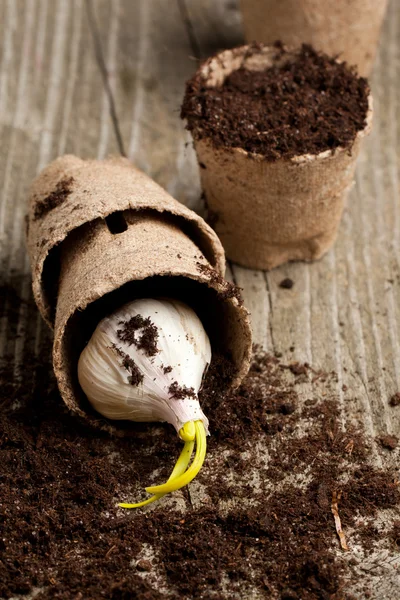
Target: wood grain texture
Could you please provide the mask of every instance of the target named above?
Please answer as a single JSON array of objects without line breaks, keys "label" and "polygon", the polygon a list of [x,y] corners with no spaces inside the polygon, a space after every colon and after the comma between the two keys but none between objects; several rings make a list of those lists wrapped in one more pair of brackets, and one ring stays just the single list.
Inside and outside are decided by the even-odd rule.
[{"label": "wood grain texture", "polygon": [[[29,183],[41,167],[56,156],[65,152],[99,158],[122,151],[184,204],[203,212],[197,165],[189,137],[178,115],[185,83],[196,67],[198,58],[243,42],[238,2],[223,0],[90,0],[0,0],[0,284],[13,284],[25,301],[31,298],[29,270],[24,243],[25,200]],[[400,389],[400,208],[399,196],[400,104],[400,2],[391,0],[382,36],[382,41],[372,81],[375,104],[374,131],[364,145],[357,169],[356,183],[350,195],[335,248],[320,261],[312,264],[293,263],[265,273],[229,265],[227,274],[243,288],[243,295],[252,315],[255,341],[270,351],[282,354],[284,361],[307,361],[317,368],[337,372],[337,393],[345,418],[362,424],[373,437],[387,432],[400,435],[400,414],[387,404],[391,395]],[[13,357],[16,372],[20,372],[29,353],[38,352],[48,334],[37,313],[29,312],[26,303],[21,303],[17,332],[10,330],[7,312],[14,299],[3,287],[0,299],[0,353]],[[371,598],[391,600],[400,597],[399,557],[378,549],[363,562],[359,578],[373,589]],[[399,449],[389,455],[376,449],[376,464],[398,465]],[[190,493],[193,505],[199,505],[205,491],[195,482]],[[291,291],[278,285],[287,276],[295,282]],[[313,392],[311,382],[300,390],[303,399]],[[182,495],[177,506],[184,509],[185,501]],[[355,590],[357,598],[363,598],[362,592]]]},{"label": "wood grain texture", "polygon": [[[109,107],[94,52],[94,47],[83,0],[64,1],[28,0],[17,1],[1,2],[3,15],[0,23],[2,44],[0,85],[0,222],[1,282],[14,284],[24,301],[31,297],[30,282],[30,270],[26,255],[24,239],[24,219],[27,190],[31,180],[45,164],[60,154],[70,152],[85,156],[103,155],[103,146],[117,153],[114,130],[109,119]],[[25,302],[22,303],[16,338],[13,331],[8,331],[7,306],[11,301],[6,290],[1,296],[0,353],[15,356],[16,369],[22,365],[24,351],[29,351],[27,339],[38,350],[41,333],[48,334],[36,314],[28,319]]]}]

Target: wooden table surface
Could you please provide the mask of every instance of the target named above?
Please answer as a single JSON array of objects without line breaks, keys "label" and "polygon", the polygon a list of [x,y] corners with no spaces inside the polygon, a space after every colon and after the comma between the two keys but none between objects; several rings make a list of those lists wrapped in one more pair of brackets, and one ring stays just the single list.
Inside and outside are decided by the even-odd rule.
[{"label": "wooden table surface", "polygon": [[[0,0],[0,285],[0,353],[14,356],[16,373],[22,372],[26,354],[38,351],[49,335],[38,313],[32,313],[21,302],[16,332],[7,318],[14,297],[4,284],[12,284],[25,301],[31,298],[29,265],[24,244],[25,202],[30,181],[46,163],[63,153],[99,158],[118,153],[125,154],[179,200],[196,210],[202,211],[198,171],[190,139],[178,115],[185,82],[196,68],[196,59],[243,42],[238,0]],[[400,86],[400,1],[391,0],[382,35],[380,49],[372,79],[375,113],[373,133],[365,143],[357,168],[356,183],[350,195],[335,247],[321,260],[313,264],[291,263],[267,273],[228,265],[228,273],[243,289],[245,301],[252,314],[255,341],[271,352],[282,352],[284,360],[307,361],[317,368],[337,371],[337,394],[345,415],[363,424],[370,435],[400,434],[400,413],[388,405],[389,396],[400,390],[400,206],[399,202]],[[360,575],[372,583],[374,598],[400,598],[399,555],[376,551]],[[399,463],[399,450],[386,454],[376,447],[376,464],[391,465]],[[279,288],[279,282],[289,276],[295,283],[292,290]]]}]

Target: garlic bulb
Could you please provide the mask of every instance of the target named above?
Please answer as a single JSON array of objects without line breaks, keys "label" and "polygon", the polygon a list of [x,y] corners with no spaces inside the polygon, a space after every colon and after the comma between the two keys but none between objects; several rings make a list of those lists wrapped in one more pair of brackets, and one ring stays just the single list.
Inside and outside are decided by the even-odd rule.
[{"label": "garlic bulb", "polygon": [[[107,418],[140,421],[167,421],[173,425],[185,444],[168,481],[164,484],[145,488],[153,495],[146,500],[133,504],[119,504],[125,508],[137,508],[153,502],[166,494],[187,485],[198,473],[205,459],[208,428],[208,420],[201,409],[198,396],[204,374],[211,360],[210,342],[201,322],[193,310],[181,302],[169,299],[139,299],[128,303],[100,322],[80,357],[78,364],[78,376],[79,382],[89,401],[97,411]],[[196,450],[193,462],[189,465],[195,445]]]},{"label": "garlic bulb", "polygon": [[100,322],[80,357],[78,365],[78,379],[82,388],[93,407],[102,415],[112,420],[153,421],[166,421],[172,424],[178,433],[186,422],[202,420],[208,433],[208,420],[201,410],[197,395],[201,385],[204,372],[211,360],[211,349],[209,339],[200,320],[191,308],[179,301],[167,299],[138,299],[127,304]]}]

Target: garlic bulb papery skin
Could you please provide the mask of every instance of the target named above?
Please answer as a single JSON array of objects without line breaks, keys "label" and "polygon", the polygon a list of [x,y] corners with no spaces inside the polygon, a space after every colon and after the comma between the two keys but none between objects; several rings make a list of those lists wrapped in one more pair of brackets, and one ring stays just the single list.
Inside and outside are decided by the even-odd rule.
[{"label": "garlic bulb papery skin", "polygon": [[[199,318],[189,306],[177,300],[162,299],[138,299],[126,304],[99,323],[87,345],[81,353],[78,364],[78,380],[85,394],[96,411],[111,420],[128,420],[145,422],[164,421],[171,423],[178,432],[187,421],[202,420],[208,435],[208,420],[201,409],[197,395],[202,383],[203,375],[211,360],[211,348],[209,339]],[[157,352],[151,357],[145,349],[120,338],[125,324],[138,315],[144,319],[148,318],[157,329]],[[129,380],[131,374],[124,364],[124,357],[133,360],[143,380],[137,385],[132,385]],[[193,388],[194,392],[186,397],[173,398],[170,385],[178,385],[180,390]],[[139,340],[145,329],[137,329],[134,333],[135,339]]]}]

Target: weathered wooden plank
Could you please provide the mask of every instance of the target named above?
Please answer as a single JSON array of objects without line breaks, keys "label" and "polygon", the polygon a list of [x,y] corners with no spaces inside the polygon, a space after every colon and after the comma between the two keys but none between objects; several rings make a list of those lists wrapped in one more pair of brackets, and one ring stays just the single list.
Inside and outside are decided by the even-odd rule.
[{"label": "weathered wooden plank", "polygon": [[[118,33],[116,69],[107,67],[107,71],[113,74],[111,86],[115,94],[115,100],[124,147],[128,156],[143,170],[150,173],[159,183],[189,204],[198,201],[198,197],[188,199],[182,197],[185,186],[190,191],[189,186],[177,179],[179,164],[185,152],[185,142],[183,134],[183,126],[179,118],[179,98],[183,74],[176,64],[179,56],[187,57],[186,37],[177,4],[171,2],[167,11],[164,3],[158,0],[135,3],[125,1],[113,3],[112,10],[116,16]],[[108,27],[107,21],[98,13],[100,36],[103,37]],[[185,72],[189,77],[192,63],[189,61]]]},{"label": "weathered wooden plank", "polygon": [[[93,41],[84,0],[49,2],[45,0],[10,1],[2,4],[2,35],[0,111],[0,217],[1,281],[14,283],[23,300],[30,298],[30,278],[24,240],[24,220],[27,191],[31,180],[46,163],[64,152],[76,153],[82,156],[97,156],[106,145],[109,151],[117,152],[114,130],[110,125],[109,104],[104,92],[101,76],[95,57]],[[38,351],[43,330],[40,316],[26,314],[26,304],[22,301],[16,338],[13,332],[8,332],[8,323],[3,309],[0,322],[0,353],[15,355],[16,369],[22,362],[23,354],[31,351],[31,345]],[[3,308],[13,300],[4,295],[2,299]]]}]

